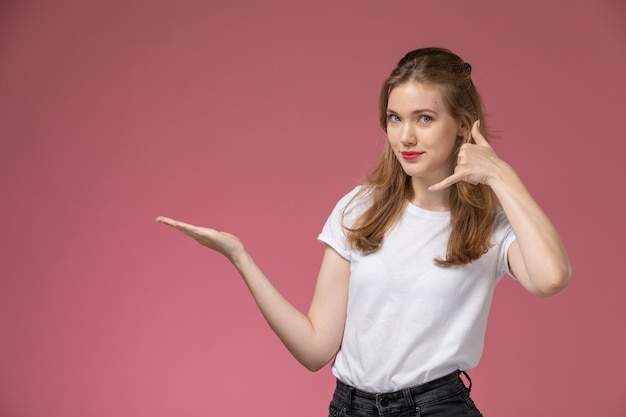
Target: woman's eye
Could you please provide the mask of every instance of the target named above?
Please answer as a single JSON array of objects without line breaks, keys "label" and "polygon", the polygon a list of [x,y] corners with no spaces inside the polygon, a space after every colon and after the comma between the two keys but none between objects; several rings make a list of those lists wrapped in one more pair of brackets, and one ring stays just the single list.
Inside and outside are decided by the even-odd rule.
[{"label": "woman's eye", "polygon": [[392,114],[388,114],[387,118],[388,120],[389,121],[396,122],[400,121],[400,119],[398,115]]},{"label": "woman's eye", "polygon": [[422,123],[428,123],[433,120],[432,119],[430,116],[426,115],[423,115],[419,117],[419,121]]}]

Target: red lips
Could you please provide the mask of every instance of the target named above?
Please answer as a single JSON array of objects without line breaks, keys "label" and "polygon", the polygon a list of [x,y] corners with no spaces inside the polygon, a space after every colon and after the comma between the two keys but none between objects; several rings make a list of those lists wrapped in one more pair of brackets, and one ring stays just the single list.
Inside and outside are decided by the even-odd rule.
[{"label": "red lips", "polygon": [[405,160],[411,160],[415,159],[420,156],[423,152],[408,151],[404,151],[400,153],[402,154],[402,155]]}]

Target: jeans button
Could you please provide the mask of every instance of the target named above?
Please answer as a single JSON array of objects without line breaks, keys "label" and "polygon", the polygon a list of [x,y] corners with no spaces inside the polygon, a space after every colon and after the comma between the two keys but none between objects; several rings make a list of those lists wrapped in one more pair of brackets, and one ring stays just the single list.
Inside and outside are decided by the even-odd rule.
[{"label": "jeans button", "polygon": [[380,397],[379,404],[383,407],[385,407],[389,405],[389,399],[386,397],[382,397],[381,399]]}]

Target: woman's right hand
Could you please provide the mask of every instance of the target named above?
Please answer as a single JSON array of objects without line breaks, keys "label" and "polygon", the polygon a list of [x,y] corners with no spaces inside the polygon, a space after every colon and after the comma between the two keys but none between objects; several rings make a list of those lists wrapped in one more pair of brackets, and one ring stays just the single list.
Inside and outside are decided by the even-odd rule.
[{"label": "woman's right hand", "polygon": [[246,253],[245,247],[239,238],[229,233],[223,232],[208,228],[196,226],[165,217],[159,216],[156,220],[156,222],[168,225],[178,230],[191,237],[202,245],[218,252],[227,257],[231,262],[235,263],[236,259]]},{"label": "woman's right hand", "polygon": [[312,302],[308,315],[304,315],[280,294],[254,262],[241,241],[234,235],[208,228],[200,227],[164,217],[158,217],[155,221],[173,227],[195,239],[197,242],[226,256],[235,266],[244,280],[263,315],[273,330],[297,360],[312,371],[320,369],[332,359],[340,348],[347,311],[348,292],[350,272],[350,263],[329,246],[326,247]]}]

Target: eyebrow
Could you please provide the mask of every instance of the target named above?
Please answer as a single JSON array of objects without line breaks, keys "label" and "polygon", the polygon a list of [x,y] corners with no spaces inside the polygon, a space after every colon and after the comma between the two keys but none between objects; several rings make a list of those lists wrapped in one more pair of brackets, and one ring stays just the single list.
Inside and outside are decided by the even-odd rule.
[{"label": "eyebrow", "polygon": [[[431,109],[417,109],[412,111],[411,110],[411,115],[415,115],[423,113],[427,113],[438,114],[437,112]],[[399,113],[389,108],[387,108],[386,112],[389,113],[397,114]]]}]

